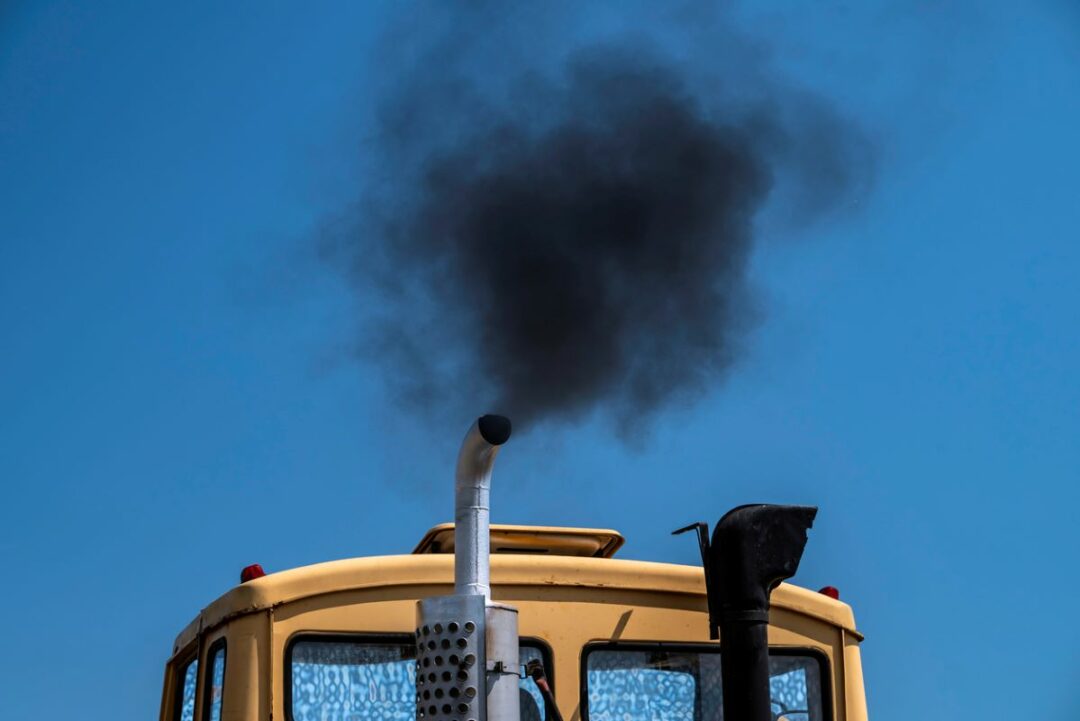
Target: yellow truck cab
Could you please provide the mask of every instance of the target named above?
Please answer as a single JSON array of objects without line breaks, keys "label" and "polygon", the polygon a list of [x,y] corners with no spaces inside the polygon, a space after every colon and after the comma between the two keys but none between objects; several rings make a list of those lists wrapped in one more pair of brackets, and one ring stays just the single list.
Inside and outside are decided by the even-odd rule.
[{"label": "yellow truck cab", "polygon": [[[446,612],[423,608],[431,599],[469,599],[460,592],[462,517],[459,504],[458,523],[431,528],[411,554],[338,560],[264,575],[256,566],[244,570],[243,581],[206,607],[176,638],[165,674],[160,721],[497,721],[504,716],[476,701],[476,681],[466,679],[473,649],[480,653],[480,678],[484,673],[484,643],[472,644],[468,620],[429,621],[422,615]],[[487,639],[487,676],[497,672],[514,682],[514,721],[720,721],[730,687],[721,682],[721,644],[711,639],[712,607],[706,581],[710,568],[616,558],[624,537],[612,530],[483,525],[481,545],[491,545],[480,561],[491,564],[487,607],[512,611],[517,627],[507,664],[492,663],[492,639]],[[794,721],[866,720],[858,633],[850,606],[826,594],[783,583],[772,589],[767,618],[767,691],[770,718]],[[483,626],[484,600],[480,595],[478,624]],[[730,632],[721,624],[721,641]],[[496,633],[489,614],[488,633]]]}]

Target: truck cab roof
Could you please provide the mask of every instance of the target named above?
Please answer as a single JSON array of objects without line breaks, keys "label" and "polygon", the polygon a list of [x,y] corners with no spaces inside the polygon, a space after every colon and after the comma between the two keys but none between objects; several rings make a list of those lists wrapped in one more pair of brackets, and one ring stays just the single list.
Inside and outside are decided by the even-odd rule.
[{"label": "truck cab roof", "polygon": [[[634,591],[677,596],[704,609],[707,597],[702,567],[611,558],[625,540],[616,530],[492,525],[491,573],[494,599],[506,597],[508,590],[539,586],[597,591]],[[173,653],[187,646],[198,634],[238,616],[320,596],[371,589],[410,587],[418,597],[445,592],[454,580],[453,524],[439,524],[426,533],[411,554],[354,558],[314,564],[269,574],[233,587],[206,607],[175,639]],[[772,594],[772,607],[826,622],[858,637],[851,606],[822,594],[784,582]]]}]

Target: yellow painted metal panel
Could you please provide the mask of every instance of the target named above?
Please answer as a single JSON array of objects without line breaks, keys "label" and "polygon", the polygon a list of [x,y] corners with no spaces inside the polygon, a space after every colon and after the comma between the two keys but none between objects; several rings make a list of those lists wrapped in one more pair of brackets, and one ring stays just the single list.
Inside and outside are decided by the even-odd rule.
[{"label": "yellow painted metal panel", "polygon": [[858,640],[846,634],[844,644],[843,655],[845,671],[845,689],[846,721],[868,721],[868,715],[861,661],[861,653]]},{"label": "yellow painted metal panel", "polygon": [[[177,638],[174,650],[181,648],[197,635],[200,628],[209,629],[235,616],[266,609],[305,598],[347,591],[402,586],[418,586],[450,582],[453,577],[453,557],[444,553],[350,559],[317,564],[271,574],[234,587],[207,607]],[[495,585],[564,586],[600,589],[645,590],[704,597],[705,593],[702,568],[690,566],[614,559],[519,555],[496,556],[492,556],[492,580]],[[772,602],[775,607],[800,612],[857,633],[850,606],[815,592],[782,583],[773,593]]]}]

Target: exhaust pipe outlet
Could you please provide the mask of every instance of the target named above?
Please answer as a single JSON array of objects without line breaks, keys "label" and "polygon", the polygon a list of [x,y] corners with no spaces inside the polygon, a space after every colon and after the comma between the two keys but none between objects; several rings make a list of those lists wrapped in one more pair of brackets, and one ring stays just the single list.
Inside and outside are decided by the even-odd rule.
[{"label": "exhaust pipe outlet", "polygon": [[502,416],[483,415],[470,427],[459,452],[455,476],[454,595],[428,598],[417,602],[417,646],[417,721],[520,721],[518,682],[519,642],[516,608],[491,602],[490,571],[490,487],[492,470],[498,450],[511,436],[510,420]]}]

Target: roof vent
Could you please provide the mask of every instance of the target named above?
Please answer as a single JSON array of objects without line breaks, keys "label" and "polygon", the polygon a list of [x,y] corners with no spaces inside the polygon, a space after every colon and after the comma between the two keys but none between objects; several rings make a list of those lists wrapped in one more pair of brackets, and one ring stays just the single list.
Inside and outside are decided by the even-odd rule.
[{"label": "roof vent", "polygon": [[[490,528],[490,551],[494,554],[525,554],[604,558],[611,558],[626,540],[619,532],[613,530],[492,524]],[[428,531],[414,550],[413,554],[454,554],[454,523],[446,523],[435,526]]]}]

